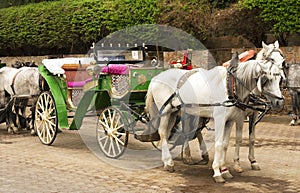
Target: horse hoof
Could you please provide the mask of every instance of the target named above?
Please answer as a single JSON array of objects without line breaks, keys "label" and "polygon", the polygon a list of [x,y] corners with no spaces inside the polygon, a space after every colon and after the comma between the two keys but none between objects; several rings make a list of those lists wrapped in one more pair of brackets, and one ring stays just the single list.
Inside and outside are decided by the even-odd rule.
[{"label": "horse hoof", "polygon": [[289,124],[289,126],[295,126],[295,122],[297,122],[293,119]]},{"label": "horse hoof", "polygon": [[203,159],[198,162],[196,163],[199,165],[207,165],[208,164],[208,160]]},{"label": "horse hoof", "polygon": [[244,171],[241,166],[237,165],[236,164],[233,168],[235,172],[241,173],[244,172]]},{"label": "horse hoof", "polygon": [[183,158],[183,163],[188,165],[192,165],[196,164],[196,161],[195,163],[191,157],[187,158]]},{"label": "horse hoof", "polygon": [[175,171],[174,166],[165,165],[164,168],[166,171],[173,172]]},{"label": "horse hoof", "polygon": [[251,167],[252,171],[253,170],[259,171],[260,169],[259,165],[256,163],[257,164],[252,164]]},{"label": "horse hoof", "polygon": [[36,134],[35,130],[33,128],[30,133],[32,136],[35,136]]},{"label": "horse hoof", "polygon": [[222,177],[226,179],[230,179],[233,178],[233,177],[228,170],[224,172],[222,172]]},{"label": "horse hoof", "polygon": [[214,176],[214,179],[216,183],[225,183],[226,182],[224,178],[221,176]]},{"label": "horse hoof", "polygon": [[8,134],[9,134],[13,135],[14,133],[12,129],[8,129]]}]

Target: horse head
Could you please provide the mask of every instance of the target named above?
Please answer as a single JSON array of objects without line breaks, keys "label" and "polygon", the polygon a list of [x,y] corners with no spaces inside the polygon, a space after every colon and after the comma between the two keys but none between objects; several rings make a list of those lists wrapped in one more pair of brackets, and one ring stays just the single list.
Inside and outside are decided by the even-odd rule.
[{"label": "horse head", "polygon": [[260,93],[269,100],[273,109],[277,110],[282,108],[284,102],[284,98],[282,94],[280,89],[280,85],[281,79],[286,77],[283,77],[281,71],[283,70],[279,67],[279,63],[282,63],[284,59],[275,64],[271,61],[258,62],[258,75],[259,73],[257,84],[257,88]]},{"label": "horse head", "polygon": [[[267,60],[272,61],[278,65],[279,65],[280,68],[283,68],[284,62],[284,58],[283,53],[279,47],[279,45],[278,41],[275,41],[275,42],[268,45],[263,42],[265,41],[262,41],[262,48],[258,54],[257,55],[256,59],[259,60]],[[280,60],[281,62],[281,63],[279,62]]]}]

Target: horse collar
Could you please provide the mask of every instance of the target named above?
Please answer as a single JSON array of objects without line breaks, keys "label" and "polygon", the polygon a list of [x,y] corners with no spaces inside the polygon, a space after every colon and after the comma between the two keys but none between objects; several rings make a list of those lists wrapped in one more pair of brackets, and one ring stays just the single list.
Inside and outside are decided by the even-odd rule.
[{"label": "horse collar", "polygon": [[234,72],[237,70],[233,67],[229,67],[227,71],[227,87],[228,99],[231,100],[236,99],[238,98],[236,94],[236,78],[234,74]]},{"label": "horse collar", "polygon": [[[226,76],[227,82],[227,92],[229,101],[234,101],[234,106],[235,106],[243,110],[244,112],[247,107],[247,105],[240,100],[240,99],[236,93],[237,87],[236,81],[237,83],[237,81],[241,83],[242,83],[235,75],[236,68],[234,67],[229,67],[227,71],[227,78]],[[246,85],[241,84],[244,86]]]}]

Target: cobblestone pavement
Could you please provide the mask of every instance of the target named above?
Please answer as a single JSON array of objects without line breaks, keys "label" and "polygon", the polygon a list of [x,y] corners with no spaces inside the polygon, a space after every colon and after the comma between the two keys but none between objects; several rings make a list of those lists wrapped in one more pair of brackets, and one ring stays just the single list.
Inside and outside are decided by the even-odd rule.
[{"label": "cobblestone pavement", "polygon": [[[281,116],[267,116],[257,126],[256,156],[262,169],[258,171],[252,171],[247,160],[247,132],[245,128],[243,146],[241,150],[241,163],[246,172],[238,173],[232,172],[235,177],[224,184],[215,184],[212,177],[211,161],[208,165],[184,165],[179,157],[175,158],[175,173],[165,172],[159,164],[156,168],[140,169],[135,169],[134,165],[140,160],[127,160],[127,166],[122,168],[114,164],[114,160],[102,159],[94,152],[93,148],[85,143],[83,130],[77,131],[66,130],[59,134],[52,146],[42,145],[37,137],[25,133],[18,135],[8,135],[5,130],[5,124],[0,124],[0,192],[107,192],[229,192],[300,192],[299,176],[300,164],[300,126],[288,127],[289,118]],[[234,148],[234,129],[233,131],[227,159],[229,167],[232,167],[232,159]],[[144,144],[138,143],[131,139],[128,147],[142,149]],[[195,158],[199,157],[194,146],[192,152]],[[209,155],[213,156],[212,148]]]}]

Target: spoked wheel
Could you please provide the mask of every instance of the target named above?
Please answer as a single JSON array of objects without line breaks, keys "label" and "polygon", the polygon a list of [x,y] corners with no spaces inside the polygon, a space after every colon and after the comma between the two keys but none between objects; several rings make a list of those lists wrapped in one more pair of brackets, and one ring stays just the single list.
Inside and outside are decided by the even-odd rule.
[{"label": "spoked wheel", "polygon": [[103,110],[98,118],[97,125],[96,136],[97,134],[97,140],[102,151],[107,157],[113,158],[117,158],[121,156],[124,152],[126,148],[128,141],[128,136],[129,134],[126,123],[126,120],[122,112],[118,109],[114,107],[108,107]]},{"label": "spoked wheel", "polygon": [[40,95],[37,100],[35,108],[34,117],[35,118],[34,123],[34,127],[41,142],[46,145],[51,145],[54,141],[56,137],[57,133],[58,123],[57,116],[57,112],[54,99],[52,95],[49,91],[45,91],[40,94]]}]

